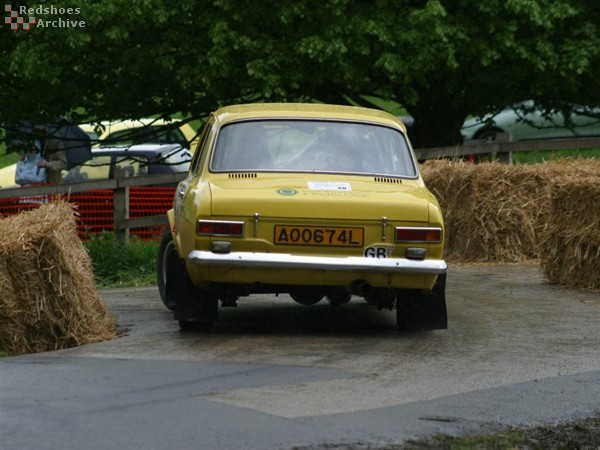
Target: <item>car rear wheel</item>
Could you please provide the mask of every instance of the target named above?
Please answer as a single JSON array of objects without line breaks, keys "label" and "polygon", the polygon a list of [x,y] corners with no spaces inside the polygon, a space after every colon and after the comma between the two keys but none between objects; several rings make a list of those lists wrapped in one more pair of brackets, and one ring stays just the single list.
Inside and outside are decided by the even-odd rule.
[{"label": "car rear wheel", "polygon": [[194,287],[188,274],[184,259],[180,257],[175,245],[171,232],[167,231],[161,239],[157,264],[157,282],[161,299],[166,307],[175,312],[175,316],[182,331],[205,331],[210,329],[217,317],[218,307],[218,298],[207,291],[203,291]]},{"label": "car rear wheel", "polygon": [[166,292],[167,301],[173,301],[174,307],[173,307],[175,319],[179,321],[179,326],[182,331],[207,331],[211,329],[218,316],[218,299],[217,295],[206,290],[202,290],[195,287],[192,283],[190,278],[183,258],[179,258],[176,263],[175,278],[175,285],[170,285],[167,281]]},{"label": "car rear wheel", "polygon": [[392,309],[395,303],[396,297],[396,291],[384,288],[376,288],[368,295],[364,297],[365,301],[371,305],[377,306],[379,310],[380,309]]},{"label": "car rear wheel", "polygon": [[289,293],[293,300],[300,304],[308,306],[316,304],[322,300],[325,295],[324,291],[320,288],[316,287],[305,286],[307,287],[301,287],[293,290]]},{"label": "car rear wheel", "polygon": [[175,306],[174,298],[168,299],[167,296],[167,284],[171,284],[175,283],[175,273],[177,262],[179,255],[175,246],[170,229],[162,237],[159,247],[159,255],[157,261],[157,283],[161,299],[163,303],[169,310],[173,310]]},{"label": "car rear wheel", "polygon": [[327,300],[331,306],[336,307],[343,304],[349,303],[351,299],[351,294],[344,289],[333,289],[326,293]]},{"label": "car rear wheel", "polygon": [[399,292],[396,298],[396,302],[397,324],[400,331],[407,331],[447,329],[447,313],[445,297],[445,292],[446,274],[440,274],[432,290],[431,291],[407,290]]}]

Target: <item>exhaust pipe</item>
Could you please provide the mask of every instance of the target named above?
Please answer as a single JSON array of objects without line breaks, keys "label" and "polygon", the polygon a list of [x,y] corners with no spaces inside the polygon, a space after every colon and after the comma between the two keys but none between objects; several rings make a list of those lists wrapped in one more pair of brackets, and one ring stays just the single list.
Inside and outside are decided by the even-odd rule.
[{"label": "exhaust pipe", "polygon": [[353,293],[356,293],[361,296],[367,296],[372,294],[374,290],[373,288],[367,281],[363,280],[354,280],[351,284],[351,289]]}]

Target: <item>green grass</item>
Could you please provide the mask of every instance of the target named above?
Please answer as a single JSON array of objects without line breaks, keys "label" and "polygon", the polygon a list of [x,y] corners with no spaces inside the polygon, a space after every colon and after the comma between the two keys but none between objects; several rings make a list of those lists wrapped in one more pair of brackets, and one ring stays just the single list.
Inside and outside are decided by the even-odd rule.
[{"label": "green grass", "polygon": [[529,428],[514,428],[501,432],[470,437],[457,437],[439,434],[429,439],[409,441],[397,449],[405,450],[510,450],[520,449],[537,450],[555,449],[566,450],[593,449],[600,449],[600,417],[592,417],[554,425],[542,425]]},{"label": "green grass", "polygon": [[513,155],[513,162],[516,164],[525,164],[540,163],[546,161],[558,159],[589,158],[600,158],[600,149],[588,149],[576,150],[539,151],[525,152],[515,152]]},{"label": "green grass", "polygon": [[9,153],[6,153],[6,148],[4,142],[0,143],[0,169],[9,165],[13,164],[17,162],[19,157],[18,153],[13,152]]},{"label": "green grass", "polygon": [[532,446],[531,440],[524,436],[522,431],[516,430],[503,433],[470,437],[456,437],[445,435],[436,435],[432,439],[424,441],[413,441],[408,443],[402,448],[408,450],[441,450],[445,449],[452,450],[500,449],[509,449],[526,448],[531,450],[536,449],[542,450],[542,447],[536,446]]},{"label": "green grass", "polygon": [[91,258],[97,286],[101,288],[108,287],[127,287],[151,285],[156,283],[156,265],[159,243],[154,241],[143,241],[135,239],[131,239],[128,245],[124,245],[116,241],[112,233],[105,233],[94,237],[83,243]]}]

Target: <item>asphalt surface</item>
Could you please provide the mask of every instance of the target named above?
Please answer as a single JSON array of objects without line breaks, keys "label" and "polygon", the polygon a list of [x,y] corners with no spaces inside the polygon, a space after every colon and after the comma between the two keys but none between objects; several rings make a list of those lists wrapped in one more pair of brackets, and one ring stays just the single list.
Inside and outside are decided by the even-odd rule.
[{"label": "asphalt surface", "polygon": [[449,266],[447,293],[449,330],[400,334],[396,329],[394,312],[373,310],[360,299],[335,309],[324,303],[309,307],[298,305],[286,296],[260,296],[240,300],[238,308],[221,309],[220,321],[209,334],[182,333],[160,302],[156,288],[101,290],[100,295],[118,317],[121,339],[54,352],[0,359],[0,450],[25,449],[188,449],[280,449],[303,448],[380,448],[437,433],[479,434],[511,427],[553,423],[600,414],[600,295],[545,284],[537,265]]}]

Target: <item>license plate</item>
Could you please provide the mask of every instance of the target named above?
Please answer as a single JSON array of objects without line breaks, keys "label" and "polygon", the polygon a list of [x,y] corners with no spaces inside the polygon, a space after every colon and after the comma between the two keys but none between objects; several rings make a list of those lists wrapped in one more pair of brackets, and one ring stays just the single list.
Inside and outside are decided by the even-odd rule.
[{"label": "license plate", "polygon": [[275,244],[290,245],[309,245],[332,246],[362,247],[364,243],[364,229],[359,227],[335,227],[313,226],[297,226],[275,225],[275,236],[274,240]]}]

